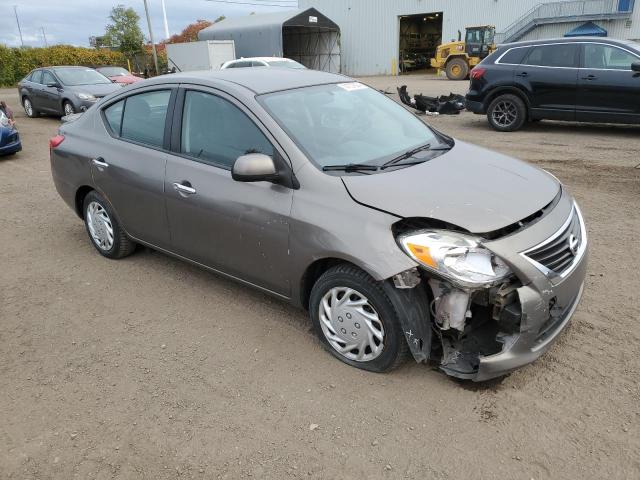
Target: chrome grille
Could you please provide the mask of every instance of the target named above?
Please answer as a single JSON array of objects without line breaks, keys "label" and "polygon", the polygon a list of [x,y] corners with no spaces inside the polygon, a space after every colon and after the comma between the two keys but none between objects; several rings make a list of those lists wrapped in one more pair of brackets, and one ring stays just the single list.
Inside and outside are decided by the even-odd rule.
[{"label": "chrome grille", "polygon": [[558,232],[546,241],[524,253],[527,257],[543,267],[550,272],[560,275],[571,267],[575,259],[583,249],[583,232],[580,215],[575,207],[574,207],[568,220]]}]

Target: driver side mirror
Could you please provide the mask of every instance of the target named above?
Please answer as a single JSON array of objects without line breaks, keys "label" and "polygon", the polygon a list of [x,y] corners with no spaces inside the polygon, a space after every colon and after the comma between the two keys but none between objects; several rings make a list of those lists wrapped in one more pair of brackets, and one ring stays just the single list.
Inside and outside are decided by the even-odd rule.
[{"label": "driver side mirror", "polygon": [[640,72],[640,62],[635,62],[631,64],[631,70],[635,72]]},{"label": "driver side mirror", "polygon": [[52,88],[59,88],[62,86],[58,83],[56,82],[53,82],[49,83],[45,86]]},{"label": "driver side mirror", "polygon": [[244,182],[252,182],[265,181],[274,182],[279,179],[279,175],[273,159],[269,156],[259,153],[250,153],[238,157],[232,168],[232,176],[233,180]]}]

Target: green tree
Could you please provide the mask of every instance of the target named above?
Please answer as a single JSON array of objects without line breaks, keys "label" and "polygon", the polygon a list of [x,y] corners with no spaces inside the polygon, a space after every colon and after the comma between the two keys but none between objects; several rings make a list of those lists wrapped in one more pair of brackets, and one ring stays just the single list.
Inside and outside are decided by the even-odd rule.
[{"label": "green tree", "polygon": [[111,23],[106,26],[104,38],[104,44],[116,48],[124,54],[130,57],[142,51],[143,49],[144,37],[139,24],[140,18],[133,8],[127,8],[123,5],[118,5],[113,8],[109,17]]}]

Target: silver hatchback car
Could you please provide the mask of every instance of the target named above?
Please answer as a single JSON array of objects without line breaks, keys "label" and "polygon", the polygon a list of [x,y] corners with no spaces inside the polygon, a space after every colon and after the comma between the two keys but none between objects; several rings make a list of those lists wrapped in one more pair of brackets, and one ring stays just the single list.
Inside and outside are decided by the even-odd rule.
[{"label": "silver hatchback car", "polygon": [[410,355],[418,362],[436,362],[449,376],[480,381],[503,375],[540,357],[567,325],[582,295],[587,256],[587,237],[581,213],[572,197],[553,176],[526,163],[452,139],[425,124],[397,103],[374,90],[347,77],[308,70],[262,69],[236,69],[214,72],[180,74],[156,78],[111,95],[62,127],[50,143],[53,180],[61,196],[85,223],[90,240],[102,256],[119,259],[133,253],[137,244],[147,245],[265,291],[308,310],[320,340],[335,357],[350,365],[376,372],[390,370]]}]

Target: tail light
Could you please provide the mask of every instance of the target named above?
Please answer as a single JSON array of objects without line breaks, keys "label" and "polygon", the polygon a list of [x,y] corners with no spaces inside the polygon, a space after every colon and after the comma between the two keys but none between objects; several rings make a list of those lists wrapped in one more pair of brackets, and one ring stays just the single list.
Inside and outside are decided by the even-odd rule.
[{"label": "tail light", "polygon": [[53,137],[52,137],[49,142],[49,149],[53,149],[57,147],[64,141],[65,137],[62,135],[57,135]]},{"label": "tail light", "polygon": [[482,78],[486,71],[486,68],[477,67],[473,69],[472,70],[470,74],[471,79],[476,80],[478,80]]}]

